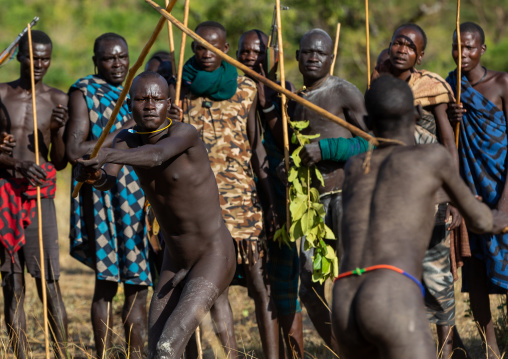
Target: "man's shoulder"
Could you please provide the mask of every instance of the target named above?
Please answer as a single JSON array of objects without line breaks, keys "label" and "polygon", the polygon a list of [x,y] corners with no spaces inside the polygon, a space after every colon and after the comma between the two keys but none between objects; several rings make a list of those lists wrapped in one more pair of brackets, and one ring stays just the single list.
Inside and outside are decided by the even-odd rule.
[{"label": "man's shoulder", "polygon": [[52,100],[58,104],[67,106],[68,99],[68,95],[64,92],[59,89],[46,85],[48,94],[50,95]]},{"label": "man's shoulder", "polygon": [[443,77],[436,73],[423,69],[421,70],[417,70],[413,73],[409,81],[409,85],[412,89],[416,86],[426,86],[441,87],[445,91],[452,93],[452,89],[448,83]]},{"label": "man's shoulder", "polygon": [[401,150],[394,153],[393,160],[398,161],[397,157],[404,157],[412,159],[411,163],[418,163],[418,166],[422,166],[426,164],[433,166],[438,166],[445,161],[445,162],[449,161],[452,166],[452,158],[450,154],[446,148],[442,145],[438,143],[433,143],[431,144],[422,144],[411,146],[405,146]]},{"label": "man's shoulder", "polygon": [[239,75],[237,79],[238,86],[239,88],[241,87],[257,89],[255,81],[248,77]]},{"label": "man's shoulder", "polygon": [[499,71],[489,70],[495,80],[496,84],[502,85],[504,86],[508,85],[508,73]]},{"label": "man's shoulder", "polygon": [[172,125],[175,134],[187,136],[197,136],[198,132],[194,126],[188,123],[182,122],[176,122]]},{"label": "man's shoulder", "polygon": [[342,89],[342,88],[347,90],[350,89],[355,89],[359,91],[357,87],[354,84],[343,78],[331,75],[327,78],[326,83],[327,85]]},{"label": "man's shoulder", "polygon": [[356,85],[350,82],[345,79],[334,76],[329,76],[323,87],[322,92],[327,95],[331,96],[339,94],[342,96],[346,96],[346,98],[357,97],[361,97],[363,100],[363,95]]},{"label": "man's shoulder", "polygon": [[16,88],[18,87],[18,80],[14,80],[16,81],[4,82],[6,83],[0,83],[0,98],[6,96],[8,92],[12,92],[14,93]]}]

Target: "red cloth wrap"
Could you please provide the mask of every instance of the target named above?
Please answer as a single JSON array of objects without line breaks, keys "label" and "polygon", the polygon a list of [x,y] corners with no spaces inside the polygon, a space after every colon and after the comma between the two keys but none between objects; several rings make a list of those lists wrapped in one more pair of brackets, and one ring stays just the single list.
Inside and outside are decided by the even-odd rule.
[{"label": "red cloth wrap", "polygon": [[[30,224],[36,213],[36,207],[37,187],[29,184],[28,180],[21,178],[2,178],[0,181],[0,241],[7,250],[11,256],[25,244],[25,238],[24,229]],[[56,170],[53,164],[47,162],[40,166],[48,173],[46,179],[40,187],[41,198],[54,198],[56,190]]]}]

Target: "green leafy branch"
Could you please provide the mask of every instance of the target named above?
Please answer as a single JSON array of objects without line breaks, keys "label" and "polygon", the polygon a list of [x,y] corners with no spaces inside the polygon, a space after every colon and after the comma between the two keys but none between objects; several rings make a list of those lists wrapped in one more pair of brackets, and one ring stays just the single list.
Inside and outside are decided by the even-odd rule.
[{"label": "green leafy branch", "polygon": [[291,142],[298,145],[291,155],[293,161],[288,174],[291,221],[291,225],[288,232],[285,224],[275,233],[274,238],[280,245],[289,243],[305,236],[304,250],[314,248],[312,281],[323,283],[328,278],[334,279],[338,274],[338,261],[333,247],[327,244],[323,239],[336,239],[334,233],[324,222],[325,210],[319,199],[319,191],[311,186],[312,174],[324,187],[324,181],[322,175],[316,166],[307,167],[302,165],[300,155],[301,149],[313,139],[317,138],[321,135],[303,135],[300,131],[310,126],[308,121],[293,121],[289,122],[293,130]]}]

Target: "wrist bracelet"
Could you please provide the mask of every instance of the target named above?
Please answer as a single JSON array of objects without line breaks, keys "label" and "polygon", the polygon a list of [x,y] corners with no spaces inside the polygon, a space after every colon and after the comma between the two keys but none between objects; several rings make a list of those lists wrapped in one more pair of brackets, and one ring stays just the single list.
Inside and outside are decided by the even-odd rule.
[{"label": "wrist bracelet", "polygon": [[268,113],[274,110],[275,109],[275,105],[273,103],[269,108],[263,109],[262,110],[263,113]]},{"label": "wrist bracelet", "polygon": [[[101,176],[98,181],[94,182],[92,185],[94,188],[101,187],[107,182],[108,176],[106,172],[102,167],[101,169],[102,173]],[[104,174],[104,179],[101,181],[101,180]],[[100,180],[101,182],[99,182]]]}]

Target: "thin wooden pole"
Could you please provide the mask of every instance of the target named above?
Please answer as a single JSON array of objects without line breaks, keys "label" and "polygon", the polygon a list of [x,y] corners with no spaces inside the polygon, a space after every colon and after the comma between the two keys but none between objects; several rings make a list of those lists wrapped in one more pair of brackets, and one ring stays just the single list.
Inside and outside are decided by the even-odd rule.
[{"label": "thin wooden pole", "polygon": [[[46,281],[45,271],[44,250],[43,242],[42,221],[41,196],[40,187],[37,184],[37,198],[38,225],[39,245],[40,261],[41,281],[43,304],[43,308],[45,344],[46,359],[50,359],[49,344],[49,338],[48,317],[47,304]],[[29,23],[27,26],[28,32],[28,39],[30,63],[31,81],[32,102],[33,112],[34,145],[35,149],[35,162],[38,167],[39,165],[39,152],[38,129],[36,103],[36,94],[34,74],[33,51],[32,44],[31,27]]]},{"label": "thin wooden pole", "polygon": [[[90,159],[96,157],[99,151],[110,131],[114,123],[122,105],[125,100],[134,78],[138,69],[141,67],[145,60],[147,55],[161,31],[166,21],[162,15],[157,24],[155,29],[147,43],[145,45],[140,55],[134,65],[129,70],[122,90],[108,122],[104,128],[90,156]],[[78,182],[72,194],[73,198],[77,197],[83,182]],[[171,1],[167,8],[167,12],[170,13],[178,0],[171,0]]]},{"label": "thin wooden pole", "polygon": [[197,343],[198,359],[203,359],[203,353],[201,341],[201,333],[199,325],[198,326],[195,331],[196,343]]},{"label": "thin wooden pole", "polygon": [[[181,89],[182,78],[184,61],[186,34],[185,32],[182,32],[181,44],[180,49],[178,67],[177,81],[176,83],[175,98],[174,102],[179,105]],[[184,18],[183,23],[186,28],[188,24],[188,22],[190,0],[185,0],[184,14]]]},{"label": "thin wooden pole", "polygon": [[288,90],[283,88],[276,83],[264,77],[227,55],[210,44],[194,32],[183,25],[183,24],[152,0],[144,0],[150,5],[182,31],[186,33],[190,37],[199,44],[215,54],[225,61],[241,70],[250,77],[262,83],[280,93],[285,95],[292,100],[314,111],[324,117],[332,121],[337,123],[357,136],[361,137],[370,142],[376,147],[380,142],[374,137],[325,110],[302,98]]},{"label": "thin wooden pole", "polygon": [[332,64],[330,70],[330,75],[333,75],[336,61],[337,57],[339,40],[341,24],[340,21],[337,25],[336,38],[335,37],[334,52],[334,56]]},{"label": "thin wooden pole", "polygon": [[[456,94],[456,104],[461,104],[461,76],[462,78],[461,69],[462,64],[461,57],[461,46],[460,23],[460,0],[457,0],[456,26],[456,32],[458,51],[457,75]],[[460,121],[455,124],[455,141],[458,149],[459,143]]]},{"label": "thin wooden pole", "polygon": [[[281,84],[281,88],[286,89],[284,53],[282,33],[281,14],[281,7],[280,0],[276,0],[276,13],[277,29],[278,51]],[[286,97],[282,92],[281,97],[282,121],[285,165],[286,171],[289,175],[289,149],[288,128],[288,124],[286,104]],[[286,187],[286,230],[289,231],[291,224],[291,220],[289,206],[290,202],[289,193],[289,187]]]},{"label": "thin wooden pole", "polygon": [[[168,27],[168,36],[169,40],[170,54],[172,71],[172,75],[175,76],[176,74],[176,63],[174,49],[175,49],[174,42],[173,30],[172,25],[170,21],[167,21]],[[167,7],[169,4],[169,0],[165,0],[165,6]]]},{"label": "thin wooden pole", "polygon": [[370,78],[371,74],[370,57],[370,46],[369,25],[369,15],[368,0],[365,0],[365,11],[366,21],[365,20],[366,27],[366,45],[367,65],[367,78],[368,88],[370,88]]}]

